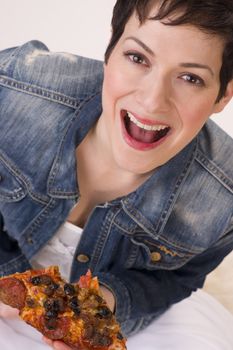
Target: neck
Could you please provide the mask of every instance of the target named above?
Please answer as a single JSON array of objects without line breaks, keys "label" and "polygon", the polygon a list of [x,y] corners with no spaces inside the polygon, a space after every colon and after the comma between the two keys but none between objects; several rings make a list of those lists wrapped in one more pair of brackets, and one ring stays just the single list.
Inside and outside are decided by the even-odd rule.
[{"label": "neck", "polygon": [[105,138],[100,134],[97,126],[91,130],[83,141],[79,146],[76,151],[78,170],[78,181],[80,192],[92,197],[96,197],[95,201],[108,201],[127,194],[133,191],[141,185],[151,174],[135,174],[121,168],[114,162],[114,158],[111,152],[111,150]]}]

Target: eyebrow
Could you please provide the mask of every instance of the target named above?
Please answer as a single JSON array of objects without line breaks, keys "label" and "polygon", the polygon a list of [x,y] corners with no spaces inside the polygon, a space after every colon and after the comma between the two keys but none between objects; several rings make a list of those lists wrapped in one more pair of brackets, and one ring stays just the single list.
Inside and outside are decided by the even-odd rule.
[{"label": "eyebrow", "polygon": [[[208,70],[213,77],[214,75],[214,73],[212,69],[207,65],[196,63],[192,63],[186,62],[188,63],[183,62],[185,63],[181,63],[180,66],[186,68],[199,68]],[[155,55],[155,53],[143,42],[139,39],[133,36],[130,36],[125,39],[126,40],[132,40],[136,42],[139,45],[147,52],[152,56],[154,57]]]},{"label": "eyebrow", "polygon": [[214,75],[214,73],[212,69],[207,65],[196,63],[181,63],[180,65],[181,67],[190,68],[199,68],[208,70],[213,77]]},{"label": "eyebrow", "polygon": [[129,36],[131,37],[128,37],[124,40],[132,40],[134,41],[141,46],[144,50],[150,54],[150,55],[155,56],[154,52],[150,49],[147,45],[137,38],[133,36]]}]

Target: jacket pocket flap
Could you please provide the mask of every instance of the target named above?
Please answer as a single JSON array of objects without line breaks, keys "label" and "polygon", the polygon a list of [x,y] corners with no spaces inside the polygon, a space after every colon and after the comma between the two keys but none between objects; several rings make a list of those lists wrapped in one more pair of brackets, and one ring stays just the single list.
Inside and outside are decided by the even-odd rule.
[{"label": "jacket pocket flap", "polygon": [[25,197],[26,193],[26,188],[14,169],[7,165],[0,158],[0,201],[2,201],[13,202],[18,201]]}]

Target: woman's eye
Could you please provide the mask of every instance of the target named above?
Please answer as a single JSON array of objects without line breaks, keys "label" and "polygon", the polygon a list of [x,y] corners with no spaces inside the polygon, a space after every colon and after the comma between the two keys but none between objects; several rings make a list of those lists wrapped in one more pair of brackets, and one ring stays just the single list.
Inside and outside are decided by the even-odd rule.
[{"label": "woman's eye", "polygon": [[141,54],[133,53],[126,53],[126,55],[133,63],[138,64],[146,65],[147,63],[145,59]]},{"label": "woman's eye", "polygon": [[181,76],[182,79],[191,84],[200,86],[204,86],[204,80],[199,77],[195,75],[191,74],[185,74]]}]

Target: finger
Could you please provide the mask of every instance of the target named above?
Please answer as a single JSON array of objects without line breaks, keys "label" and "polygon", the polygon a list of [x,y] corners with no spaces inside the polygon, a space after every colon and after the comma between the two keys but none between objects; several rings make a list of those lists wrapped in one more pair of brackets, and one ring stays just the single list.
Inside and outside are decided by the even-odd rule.
[{"label": "finger", "polygon": [[52,347],[56,350],[71,350],[71,348],[67,346],[67,345],[60,341],[54,341],[44,336],[42,337],[44,338],[42,338],[44,342],[48,345]]},{"label": "finger", "polygon": [[71,348],[64,343],[60,341],[54,341],[53,344],[54,349],[57,350],[72,350]]},{"label": "finger", "polygon": [[52,347],[53,345],[53,341],[50,339],[44,336],[43,335],[42,339],[46,344]]}]

